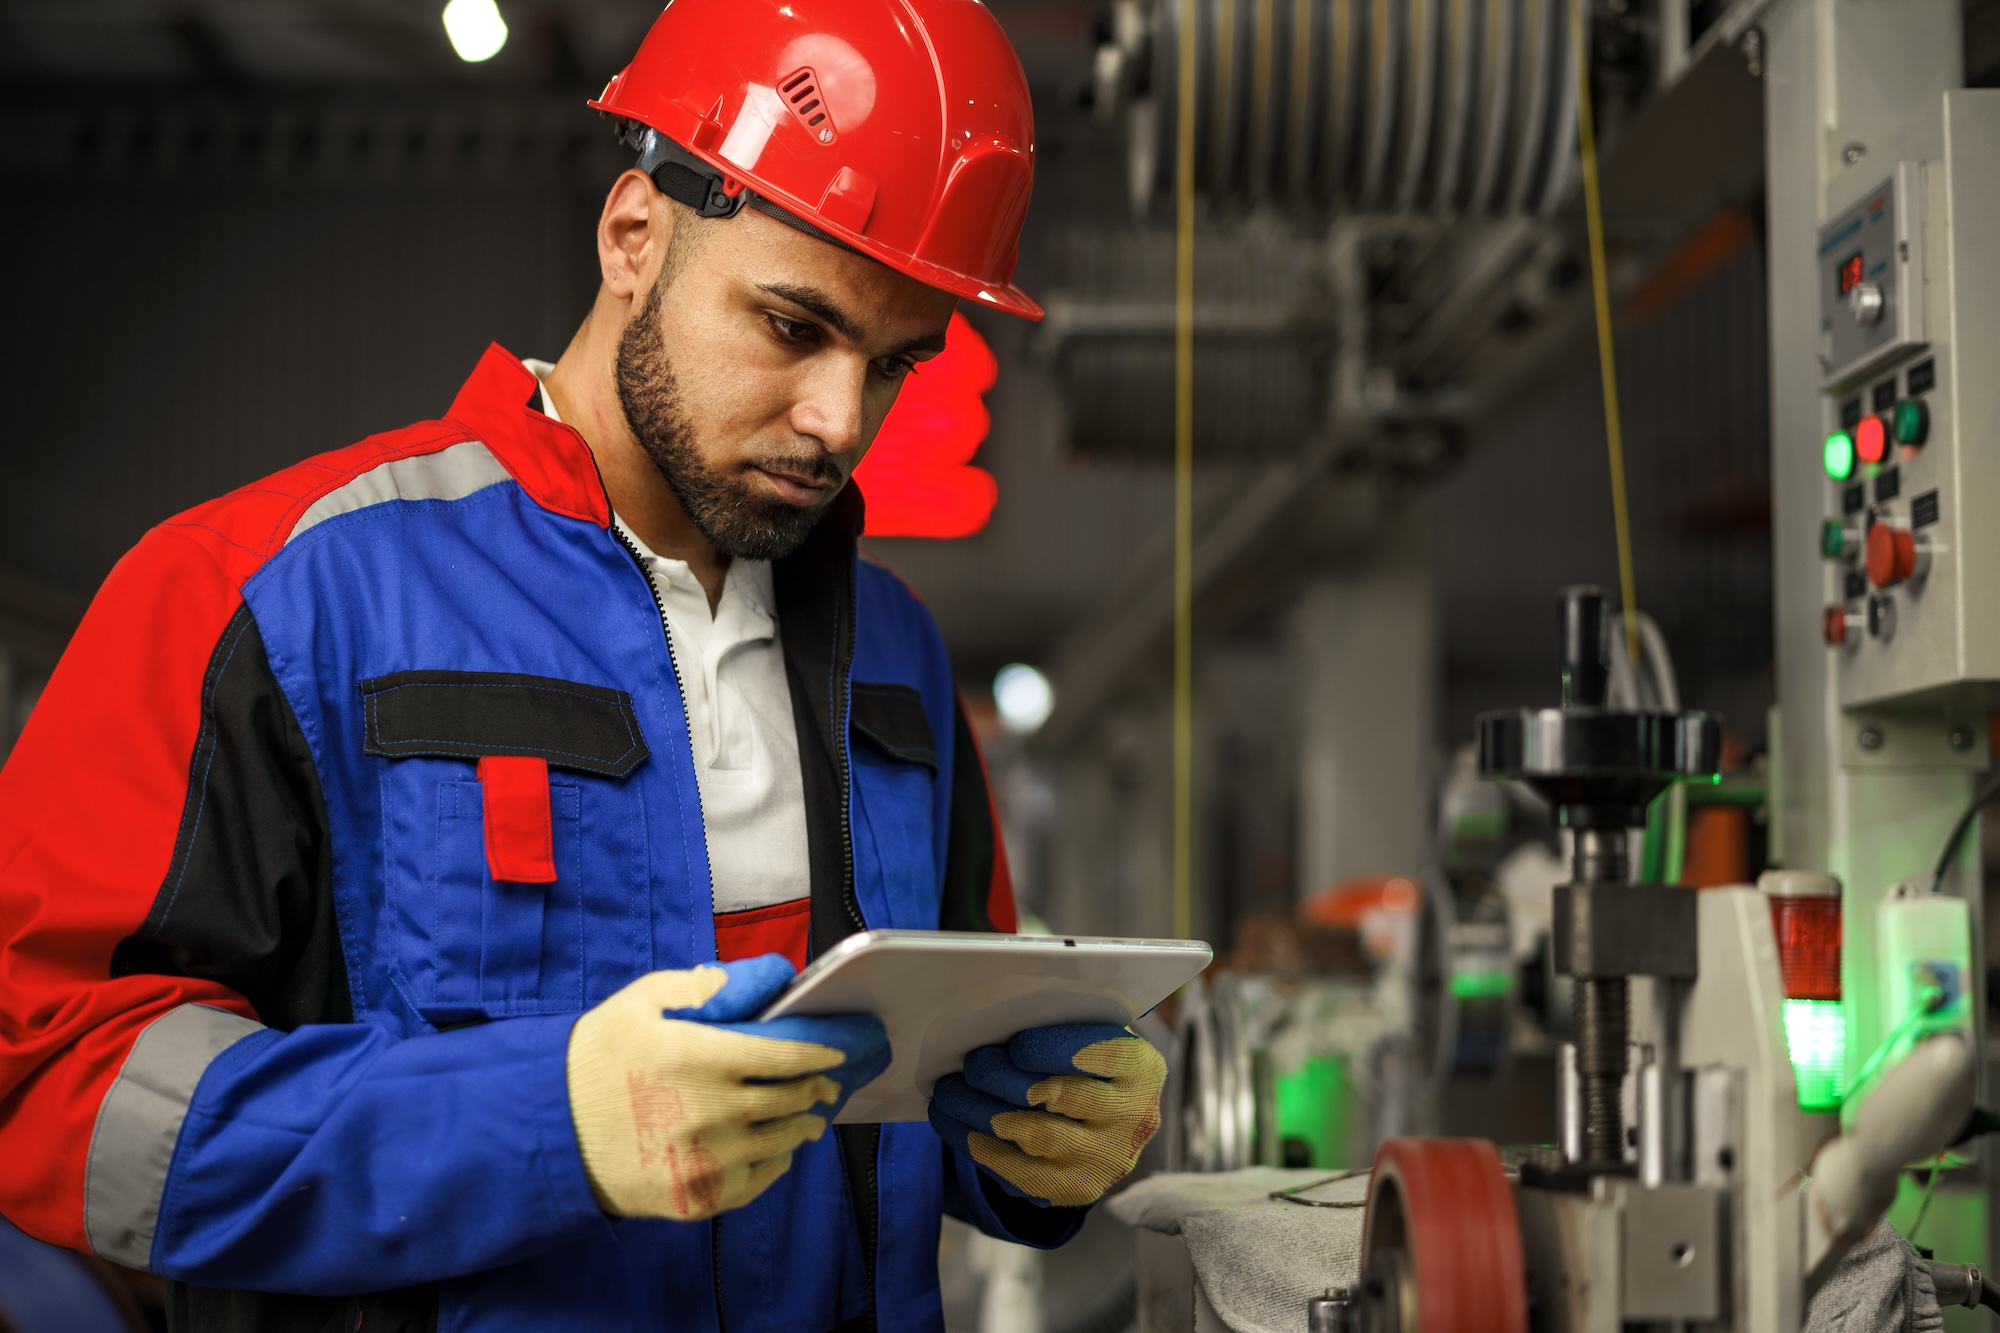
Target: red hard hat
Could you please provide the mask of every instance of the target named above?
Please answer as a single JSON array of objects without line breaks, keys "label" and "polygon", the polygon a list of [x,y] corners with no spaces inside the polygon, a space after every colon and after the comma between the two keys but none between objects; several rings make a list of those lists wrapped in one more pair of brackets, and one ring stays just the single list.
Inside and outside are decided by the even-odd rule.
[{"label": "red hard hat", "polygon": [[1018,316],[1039,320],[1042,308],[1011,282],[1032,185],[1034,146],[1031,100],[1020,63],[998,23],[978,0],[673,0],[656,21],[628,68],[613,78],[592,107],[652,129],[723,178],[711,196],[724,213],[745,189],[829,237],[929,285]]}]

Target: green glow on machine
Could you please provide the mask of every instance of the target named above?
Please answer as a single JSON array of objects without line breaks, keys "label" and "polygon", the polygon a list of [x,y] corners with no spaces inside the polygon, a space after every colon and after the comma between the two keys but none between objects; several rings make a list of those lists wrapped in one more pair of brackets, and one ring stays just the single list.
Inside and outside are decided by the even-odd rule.
[{"label": "green glow on machine", "polygon": [[[1316,1054],[1303,1060],[1297,1068],[1274,1078],[1275,1126],[1281,1145],[1290,1140],[1296,1151],[1303,1150],[1307,1159],[1293,1164],[1331,1170],[1347,1168],[1353,1116],[1360,1109],[1341,1058]],[[1281,1157],[1272,1164],[1285,1164]]]},{"label": "green glow on machine", "polygon": [[1457,999],[1489,999],[1504,998],[1513,992],[1514,976],[1510,971],[1457,971],[1451,975],[1449,986],[1451,994]]},{"label": "green glow on machine", "polygon": [[1840,1000],[1787,999],[1782,1006],[1789,1054],[1795,1069],[1798,1101],[1802,1110],[1813,1112],[1838,1110],[1844,1094],[1844,1064],[1846,1044],[1846,1026]]}]

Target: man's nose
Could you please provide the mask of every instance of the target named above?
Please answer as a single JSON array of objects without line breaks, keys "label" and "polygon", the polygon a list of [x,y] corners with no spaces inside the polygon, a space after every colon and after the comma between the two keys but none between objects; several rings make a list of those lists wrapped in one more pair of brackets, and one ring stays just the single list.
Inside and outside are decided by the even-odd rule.
[{"label": "man's nose", "polygon": [[792,425],[797,432],[818,439],[829,454],[839,457],[853,454],[863,445],[865,380],[869,369],[867,361],[849,357],[821,357],[806,380],[805,390],[793,410]]}]

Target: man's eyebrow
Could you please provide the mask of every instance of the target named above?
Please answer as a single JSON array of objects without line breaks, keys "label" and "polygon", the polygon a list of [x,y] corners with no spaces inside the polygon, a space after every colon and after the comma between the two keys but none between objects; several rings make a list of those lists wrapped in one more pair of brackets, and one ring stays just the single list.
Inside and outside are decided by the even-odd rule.
[{"label": "man's eyebrow", "polygon": [[758,284],[762,291],[802,308],[851,341],[861,341],[861,332],[851,317],[836,304],[831,297],[817,288],[783,283]]},{"label": "man's eyebrow", "polygon": [[[758,286],[764,292],[799,307],[820,320],[849,341],[862,342],[861,332],[853,319],[826,293],[814,287],[783,283],[763,283]],[[895,348],[887,355],[903,355],[916,352],[942,353],[945,346],[945,333],[941,331],[911,338]]]}]

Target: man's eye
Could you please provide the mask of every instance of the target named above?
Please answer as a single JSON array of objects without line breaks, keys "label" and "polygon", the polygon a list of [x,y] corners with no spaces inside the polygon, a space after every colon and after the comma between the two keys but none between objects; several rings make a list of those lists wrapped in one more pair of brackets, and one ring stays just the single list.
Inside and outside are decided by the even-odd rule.
[{"label": "man's eye", "polygon": [[906,358],[894,358],[878,362],[879,373],[886,379],[896,383],[918,371],[916,363]]},{"label": "man's eye", "polygon": [[769,317],[770,324],[775,334],[780,340],[788,343],[803,344],[814,341],[818,332],[817,327],[809,323],[774,315]]}]

